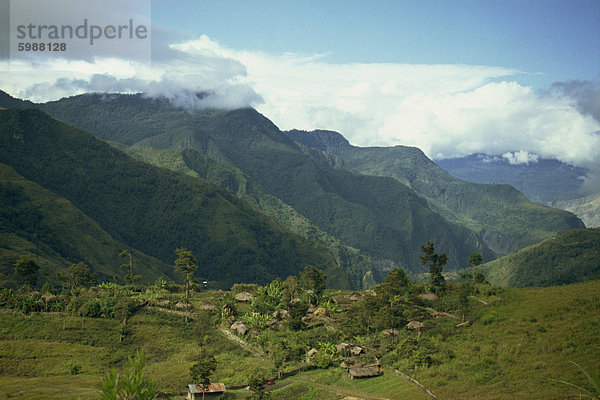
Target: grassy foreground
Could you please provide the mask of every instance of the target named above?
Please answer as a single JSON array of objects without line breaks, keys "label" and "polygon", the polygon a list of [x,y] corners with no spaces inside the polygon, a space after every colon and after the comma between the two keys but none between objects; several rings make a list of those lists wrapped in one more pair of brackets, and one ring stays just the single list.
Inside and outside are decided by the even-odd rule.
[{"label": "grassy foreground", "polygon": [[[442,316],[426,321],[421,334],[401,331],[389,345],[378,331],[355,337],[382,360],[384,367],[382,376],[361,380],[350,380],[345,370],[335,364],[325,369],[309,369],[276,381],[269,389],[271,399],[342,399],[348,396],[366,399],[425,399],[425,395],[417,387],[394,374],[394,367],[415,378],[441,399],[579,399],[580,391],[557,381],[564,380],[591,390],[585,376],[571,362],[584,365],[582,351],[586,353],[596,369],[600,368],[600,280],[559,287],[494,290],[472,296],[467,318],[473,324],[459,327],[456,320]],[[327,323],[330,327],[316,325],[304,331],[292,333],[286,329],[264,330],[252,339],[247,335],[236,341],[224,335],[217,312],[200,311],[200,304],[219,303],[229,293],[208,291],[194,294],[195,319],[186,324],[180,310],[162,307],[158,304],[168,298],[173,305],[183,294],[165,293],[157,296],[129,316],[125,330],[120,319],[72,316],[61,312],[33,312],[28,314],[8,309],[0,310],[0,399],[99,399],[100,381],[110,368],[122,369],[126,364],[127,356],[139,349],[143,350],[148,361],[146,373],[159,384],[159,390],[174,398],[183,399],[189,378],[189,367],[196,362],[200,341],[213,352],[219,364],[211,381],[241,388],[228,391],[226,398],[251,398],[252,392],[242,388],[256,370],[273,371],[276,354],[270,346],[285,338],[311,342],[311,336],[322,339],[329,335],[331,341],[348,337],[334,331],[345,326],[341,321],[347,312],[343,304]],[[412,339],[422,347],[431,347],[429,363],[410,364],[399,349]],[[457,316],[458,312],[451,310],[451,297],[431,306]],[[251,310],[251,304],[237,304],[239,316]],[[284,365],[283,370],[307,366],[304,361]],[[331,292],[331,298],[339,298],[351,292]]]}]

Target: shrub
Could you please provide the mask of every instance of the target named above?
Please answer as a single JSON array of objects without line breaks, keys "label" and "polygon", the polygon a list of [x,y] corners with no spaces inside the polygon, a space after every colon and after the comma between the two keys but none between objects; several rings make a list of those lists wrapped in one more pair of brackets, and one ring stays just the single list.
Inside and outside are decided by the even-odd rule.
[{"label": "shrub", "polygon": [[76,375],[80,373],[82,368],[82,366],[77,362],[69,362],[68,367],[71,375]]},{"label": "shrub", "polygon": [[312,356],[310,359],[311,363],[318,368],[325,369],[327,368],[333,364],[333,360],[331,356],[324,351],[320,351]]}]

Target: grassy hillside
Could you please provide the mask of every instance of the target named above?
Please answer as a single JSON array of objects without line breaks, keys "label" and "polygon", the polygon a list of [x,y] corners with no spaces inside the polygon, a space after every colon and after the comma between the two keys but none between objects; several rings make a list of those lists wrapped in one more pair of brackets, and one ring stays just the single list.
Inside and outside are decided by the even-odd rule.
[{"label": "grassy hillside", "polygon": [[265,282],[277,276],[286,276],[302,269],[308,264],[316,265],[327,271],[332,286],[347,287],[349,283],[347,276],[324,247],[295,235],[247,203],[205,181],[138,162],[103,142],[84,132],[52,119],[39,110],[13,110],[0,111],[0,162],[7,164],[23,177],[68,200],[116,240],[154,257],[169,265],[173,262],[175,248],[185,247],[193,251],[198,260],[197,276],[227,285],[233,282]]},{"label": "grassy hillside", "polygon": [[449,268],[458,268],[473,250],[492,256],[492,253],[473,232],[459,225],[450,223],[431,209],[428,204],[407,187],[389,178],[361,176],[347,171],[336,169],[309,156],[267,119],[251,108],[230,111],[206,110],[192,113],[170,106],[167,100],[145,98],[141,95],[84,95],[38,105],[52,115],[87,130],[102,139],[163,149],[186,147],[225,165],[237,168],[266,192],[292,207],[320,229],[373,258],[377,265],[400,265],[414,273],[421,269],[418,259],[420,245],[432,239],[439,249],[450,256]]},{"label": "grassy hillside", "polygon": [[[76,313],[95,316],[75,316],[60,312],[35,312],[25,315],[10,308],[18,295],[2,290],[0,299],[0,382],[5,398],[42,399],[97,398],[101,379],[110,368],[123,369],[127,356],[141,348],[148,361],[146,372],[172,399],[184,397],[186,384],[190,383],[189,368],[196,362],[200,344],[217,358],[218,366],[211,380],[225,383],[229,389],[226,399],[250,398],[251,393],[243,388],[257,371],[265,377],[275,377],[278,371],[292,376],[275,380],[275,385],[268,388],[272,399],[340,399],[350,396],[366,399],[425,399],[421,390],[393,372],[398,370],[414,378],[440,398],[513,399],[578,398],[582,391],[557,381],[565,381],[592,390],[588,381],[571,361],[585,366],[584,353],[591,360],[593,368],[600,369],[600,280],[558,287],[501,290],[481,284],[471,298],[467,318],[473,323],[457,327],[457,286],[450,286],[442,300],[430,301],[402,295],[402,318],[420,319],[424,324],[419,333],[399,326],[397,331],[386,334],[382,328],[398,317],[378,309],[367,313],[369,305],[380,301],[368,293],[358,292],[362,300],[349,300],[349,292],[326,292],[320,304],[328,309],[325,314],[305,310],[306,324],[299,330],[290,329],[287,317],[277,324],[269,315],[270,310],[281,305],[270,301],[273,287],[254,290],[255,300],[252,304],[236,302],[232,293],[207,291],[192,294],[193,320],[187,324],[175,305],[184,295],[157,288],[147,288],[146,292],[133,292],[121,287],[94,288],[79,294],[81,306]],[[372,363],[379,359],[383,376],[361,380],[350,380],[346,371],[339,366],[341,361]],[[352,357],[333,346],[342,342],[360,346],[365,353]],[[245,321],[252,334],[235,335],[228,329],[234,319]],[[121,303],[133,304],[125,326],[115,312]],[[69,301],[69,295],[62,294],[50,302],[51,309],[59,310],[62,303]],[[226,303],[238,312],[230,317],[220,311]],[[306,353],[313,347],[324,355],[307,358]],[[216,304],[216,311],[201,311],[202,304]],[[367,325],[357,323],[356,316],[366,319]],[[378,296],[386,296],[385,288]]]},{"label": "grassy hillside", "polygon": [[350,145],[339,133],[328,131],[291,131],[287,133],[290,138],[320,151],[317,155],[323,157],[321,152],[327,152],[328,161],[339,167],[370,175],[392,177],[415,190],[418,194],[426,198],[433,208],[449,220],[468,227],[479,234],[482,240],[500,256],[538,242],[559,232],[584,226],[573,214],[531,202],[517,190],[508,185],[487,185],[470,183],[453,177],[426,157],[420,149],[403,146],[362,148]]},{"label": "grassy hillside", "polygon": [[512,254],[485,264],[481,267],[481,271],[485,273],[489,281],[497,285],[518,287],[559,285],[588,280],[600,279],[600,228],[594,229],[576,229],[568,231]]},{"label": "grassy hillside", "polygon": [[[83,261],[97,272],[100,280],[112,280],[114,274],[119,273],[122,262],[118,256],[122,250],[128,248],[125,244],[117,241],[92,220],[79,210],[69,201],[20,176],[11,167],[0,163],[0,201],[3,205],[0,209],[0,233],[2,240],[0,255],[0,270],[8,279],[13,275],[12,267],[22,254],[34,257],[42,267],[41,275],[54,284],[58,283],[56,272],[65,266]],[[144,281],[152,282],[159,276],[172,276],[172,268],[156,259],[129,248],[138,263],[136,273],[143,273]]]}]

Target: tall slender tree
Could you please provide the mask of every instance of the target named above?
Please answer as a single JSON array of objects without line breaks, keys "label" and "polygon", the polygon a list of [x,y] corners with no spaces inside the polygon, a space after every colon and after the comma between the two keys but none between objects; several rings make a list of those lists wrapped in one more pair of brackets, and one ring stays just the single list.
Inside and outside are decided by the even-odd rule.
[{"label": "tall slender tree", "polygon": [[135,258],[132,255],[128,250],[124,249],[119,255],[119,257],[126,257],[128,258],[127,262],[121,265],[121,269],[128,271],[124,278],[127,284],[131,285],[140,280],[142,275],[137,275],[133,273],[133,267],[136,262]]},{"label": "tall slender tree", "polygon": [[448,258],[445,253],[439,254],[439,255],[435,253],[434,244],[432,241],[428,241],[427,245],[421,245],[421,251],[425,254],[421,257],[420,255],[421,265],[426,265],[430,262],[430,283],[434,292],[441,293],[445,287],[445,279],[442,273],[444,265],[446,265]]},{"label": "tall slender tree", "polygon": [[483,262],[483,258],[481,254],[476,252],[472,252],[468,258],[468,262],[472,265],[472,277],[473,283],[476,283],[477,271],[477,267]]},{"label": "tall slender tree", "polygon": [[187,310],[185,320],[188,321],[189,307],[189,292],[190,284],[193,279],[193,274],[198,267],[196,258],[193,256],[192,252],[184,248],[179,248],[174,251],[178,257],[175,261],[175,269],[185,274],[186,275],[185,284],[185,294],[186,306]]}]

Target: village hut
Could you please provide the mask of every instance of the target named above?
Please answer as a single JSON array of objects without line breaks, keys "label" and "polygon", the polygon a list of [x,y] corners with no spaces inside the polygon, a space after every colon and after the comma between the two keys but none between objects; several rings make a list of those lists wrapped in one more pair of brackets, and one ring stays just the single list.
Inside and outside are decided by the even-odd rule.
[{"label": "village hut", "polygon": [[55,299],[56,299],[57,296],[49,292],[41,296],[43,300],[47,303]]},{"label": "village hut", "polygon": [[437,301],[439,298],[435,293],[431,292],[426,292],[418,295],[419,298],[432,301]]},{"label": "village hut", "polygon": [[313,311],[313,315],[316,317],[322,316],[321,317],[327,316],[327,310],[323,307],[318,307]]},{"label": "village hut", "polygon": [[231,325],[230,329],[234,332],[242,336],[246,334],[248,330],[245,324],[241,321],[236,321]]},{"label": "village hut", "polygon": [[312,348],[308,351],[307,356],[310,358],[314,356],[314,355],[318,353],[318,350],[314,348]]},{"label": "village hut", "polygon": [[175,306],[176,308],[181,309],[187,308],[187,306],[191,303],[187,303],[183,301],[180,301],[175,304]]},{"label": "village hut", "polygon": [[406,326],[407,329],[420,331],[421,329],[425,327],[426,326],[422,323],[418,321],[410,321]]},{"label": "village hut", "polygon": [[357,346],[350,348],[350,350],[349,351],[352,356],[357,356],[363,353],[364,353],[364,351],[361,347]]},{"label": "village hut", "polygon": [[284,309],[279,309],[275,311],[274,311],[272,315],[274,319],[281,320],[287,317],[288,315],[288,311]]},{"label": "village hut", "polygon": [[212,311],[218,308],[217,307],[215,304],[211,303],[205,303],[199,306],[200,311],[201,310],[206,311]]},{"label": "village hut", "polygon": [[421,334],[421,330],[426,326],[424,324],[418,321],[410,321],[406,326],[406,328],[410,330],[414,330],[418,332],[418,333],[419,338]]},{"label": "village hut", "polygon": [[354,302],[362,300],[362,295],[356,292],[355,292],[348,296],[348,300]]},{"label": "village hut", "polygon": [[248,292],[244,291],[239,293],[235,296],[236,301],[243,302],[251,302],[253,299],[253,295]]},{"label": "village hut", "polygon": [[358,367],[354,367],[349,369],[349,375],[351,379],[364,378],[374,377],[380,375],[380,370],[379,366],[375,365],[374,366]]},{"label": "village hut", "polygon": [[350,345],[347,343],[346,343],[343,342],[336,345],[336,349],[338,353],[342,353],[346,351],[350,348]]},{"label": "village hut", "polygon": [[219,399],[223,395],[226,390],[224,383],[214,383],[206,385],[198,384],[188,384],[188,400]]}]

